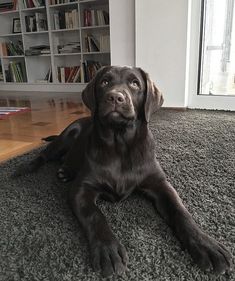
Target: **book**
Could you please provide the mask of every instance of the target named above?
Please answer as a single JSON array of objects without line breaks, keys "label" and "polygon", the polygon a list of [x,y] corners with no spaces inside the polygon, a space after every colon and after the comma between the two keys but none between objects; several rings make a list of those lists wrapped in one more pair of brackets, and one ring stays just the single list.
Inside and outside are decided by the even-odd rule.
[{"label": "book", "polygon": [[47,21],[46,14],[44,13],[40,13],[36,12],[35,15],[33,15],[25,16],[25,18],[26,32],[30,32],[45,31],[47,30]]},{"label": "book", "polygon": [[0,3],[0,12],[5,12],[18,9],[18,0],[13,0],[11,1]]},{"label": "book", "polygon": [[2,56],[13,56],[22,55],[24,54],[23,47],[23,42],[20,40],[14,42],[10,40],[7,41],[9,42],[4,42],[0,43],[0,48]]},{"label": "book", "polygon": [[81,80],[81,67],[79,66],[70,66],[72,67],[64,66],[66,67],[61,66],[63,67],[58,67],[58,72],[57,70],[58,76],[58,81],[62,83],[73,83],[80,82]]},{"label": "book", "polygon": [[54,12],[53,17],[54,24],[54,28],[55,30],[62,29],[71,29],[78,28],[78,11],[75,9],[71,10],[65,11],[58,11]]},{"label": "book", "polygon": [[109,14],[107,11],[96,9],[98,10],[90,9],[85,9],[83,13],[83,22],[84,26],[94,26],[99,25],[97,26],[108,25],[109,23]]},{"label": "book", "polygon": [[100,45],[97,39],[92,35],[86,35],[85,38],[85,51],[88,52],[99,52],[100,50],[100,46],[98,45]]},{"label": "book", "polygon": [[10,61],[8,66],[5,66],[5,71],[6,81],[9,82],[18,82],[16,83],[26,82],[26,77],[25,68],[22,62],[20,62]]}]

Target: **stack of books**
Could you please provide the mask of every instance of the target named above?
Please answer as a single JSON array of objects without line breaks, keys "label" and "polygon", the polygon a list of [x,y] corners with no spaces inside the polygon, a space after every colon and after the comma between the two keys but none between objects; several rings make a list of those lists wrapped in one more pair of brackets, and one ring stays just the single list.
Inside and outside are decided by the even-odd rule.
[{"label": "stack of books", "polygon": [[78,0],[50,0],[50,5],[54,5],[59,4],[69,3],[77,1]]},{"label": "stack of books", "polygon": [[13,56],[22,55],[24,54],[23,47],[23,42],[20,40],[16,42],[13,42],[9,40],[8,42],[4,42],[0,43],[0,51],[2,56]]},{"label": "stack of books", "polygon": [[18,0],[13,0],[11,1],[1,1],[0,6],[0,12],[4,12],[18,9]]},{"label": "stack of books", "polygon": [[62,83],[72,83],[81,82],[81,70],[80,66],[74,66],[70,67],[58,67],[58,81]]},{"label": "stack of books", "polygon": [[83,14],[84,18],[84,26],[97,26],[108,25],[109,23],[109,14],[108,12],[103,10],[85,9]]},{"label": "stack of books", "polygon": [[41,55],[46,54],[50,54],[50,46],[48,45],[37,45],[35,46],[31,46],[29,49],[25,50],[25,54],[26,56]]},{"label": "stack of books", "polygon": [[100,35],[99,35],[98,39],[92,35],[86,35],[85,38],[85,52],[109,52],[110,50],[110,35],[106,35],[102,34]]},{"label": "stack of books", "polygon": [[53,16],[54,20],[54,28],[55,30],[62,29],[71,29],[78,28],[78,11],[75,9],[68,11],[59,11],[55,12]]},{"label": "stack of books", "polygon": [[[9,82],[26,82],[26,79],[25,70],[22,62],[9,61],[8,69],[5,70],[6,81]],[[7,68],[7,66],[5,67]]]},{"label": "stack of books", "polygon": [[35,15],[33,15],[25,16],[26,32],[31,32],[46,31],[47,29],[47,21],[46,14],[42,13],[35,13]]},{"label": "stack of books", "polygon": [[28,9],[26,8],[31,8],[45,6],[45,0],[22,0],[23,6],[23,8]]},{"label": "stack of books", "polygon": [[59,54],[66,53],[80,53],[81,51],[81,47],[80,42],[70,42],[68,43],[67,43],[63,45],[58,45],[57,48]]},{"label": "stack of books", "polygon": [[82,78],[85,83],[89,82],[96,74],[96,73],[102,66],[103,65],[99,62],[91,61],[87,60],[82,63],[82,75],[85,75]]}]

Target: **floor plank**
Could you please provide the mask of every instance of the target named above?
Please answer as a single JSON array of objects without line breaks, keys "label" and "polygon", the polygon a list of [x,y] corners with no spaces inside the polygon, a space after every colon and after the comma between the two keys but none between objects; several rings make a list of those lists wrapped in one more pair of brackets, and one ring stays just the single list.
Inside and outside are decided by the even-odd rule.
[{"label": "floor plank", "polygon": [[6,119],[0,120],[0,163],[10,158],[34,149],[42,144],[41,138],[51,135],[58,134],[69,124],[75,120],[89,115],[88,111],[81,101],[80,95],[76,93],[60,93],[56,94],[36,93],[22,93],[0,92],[0,106],[10,106],[29,107],[32,111],[17,114],[7,117]]}]

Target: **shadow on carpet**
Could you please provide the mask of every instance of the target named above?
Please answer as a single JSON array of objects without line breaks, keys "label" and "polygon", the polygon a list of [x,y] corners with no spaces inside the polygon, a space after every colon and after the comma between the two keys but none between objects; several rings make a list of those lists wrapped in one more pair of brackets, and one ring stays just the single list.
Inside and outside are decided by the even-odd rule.
[{"label": "shadow on carpet", "polygon": [[[90,265],[87,244],[80,227],[71,211],[67,202],[67,195],[70,184],[59,183],[55,177],[56,165],[49,164],[43,167],[39,172],[16,179],[11,178],[12,173],[20,163],[30,161],[38,152],[37,150],[27,154],[13,159],[0,166],[0,280],[6,281],[21,280],[56,280],[60,281],[83,280],[101,280],[101,277],[93,272]],[[235,113],[191,110],[184,112],[179,112],[168,110],[163,110],[153,116],[151,126],[156,142],[156,155],[167,174],[171,182],[196,221],[208,234],[220,241],[234,254],[235,237],[234,233],[235,219],[234,207],[235,135]],[[99,204],[114,232],[127,249],[130,260],[127,273],[122,277],[112,277],[107,280],[235,280],[234,269],[229,273],[216,277],[210,273],[203,273],[193,263],[188,253],[181,250],[179,243],[168,227],[155,211],[150,203],[137,195],[133,195],[125,201],[117,204],[100,201]]]}]

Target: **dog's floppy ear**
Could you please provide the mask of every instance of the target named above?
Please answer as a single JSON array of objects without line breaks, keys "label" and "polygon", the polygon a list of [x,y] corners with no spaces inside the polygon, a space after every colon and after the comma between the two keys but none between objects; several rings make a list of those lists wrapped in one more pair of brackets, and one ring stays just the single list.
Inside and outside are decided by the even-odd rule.
[{"label": "dog's floppy ear", "polygon": [[90,81],[82,92],[82,99],[84,103],[88,108],[91,112],[92,116],[95,114],[96,106],[96,101],[95,92],[96,82],[99,78],[99,77],[103,75],[103,73],[110,69],[110,66],[103,66],[98,70],[96,74],[91,81]]},{"label": "dog's floppy ear", "polygon": [[146,83],[146,93],[144,109],[145,118],[146,122],[149,122],[151,115],[161,107],[164,101],[162,94],[151,79],[150,78],[148,74],[140,68],[139,68],[144,79]]},{"label": "dog's floppy ear", "polygon": [[96,75],[87,85],[83,91],[82,92],[82,99],[84,103],[88,108],[91,112],[92,116],[94,113],[96,108],[95,93],[95,87]]}]

